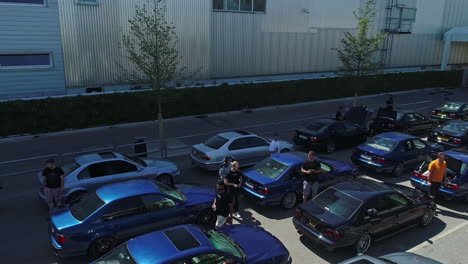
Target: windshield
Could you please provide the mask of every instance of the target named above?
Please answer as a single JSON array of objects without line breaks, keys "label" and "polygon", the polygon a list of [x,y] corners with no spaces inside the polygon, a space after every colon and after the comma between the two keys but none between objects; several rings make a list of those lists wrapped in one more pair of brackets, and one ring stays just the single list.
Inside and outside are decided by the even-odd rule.
[{"label": "windshield", "polygon": [[93,213],[103,205],[105,204],[97,194],[96,192],[91,192],[85,195],[80,199],[70,205],[70,211],[73,216],[74,217],[78,220],[81,221],[85,219]]},{"label": "windshield", "polygon": [[318,123],[313,123],[308,126],[307,127],[308,130],[319,132],[323,132],[328,128],[328,124]]},{"label": "windshield", "polygon": [[366,145],[373,148],[386,151],[389,152],[397,145],[397,142],[392,140],[377,136],[373,137],[374,138],[369,139]]},{"label": "windshield", "polygon": [[132,157],[125,155],[123,155],[126,160],[131,161],[140,165],[144,167],[148,166],[147,165],[144,161],[136,157]]},{"label": "windshield", "polygon": [[97,264],[136,264],[136,262],[132,257],[127,248],[127,247],[126,243],[125,243],[121,245],[112,250],[112,251],[105,255],[95,262]]},{"label": "windshield", "polygon": [[243,259],[247,256],[246,255],[240,247],[239,245],[226,235],[220,231],[210,230],[205,233],[207,237],[210,241],[215,249],[231,254],[239,258]]},{"label": "windshield", "polygon": [[444,104],[441,108],[440,106],[440,109],[450,111],[458,111],[462,105],[457,103],[448,103]]},{"label": "windshield", "polygon": [[442,126],[441,129],[442,131],[452,133],[461,134],[466,134],[464,133],[468,132],[468,122],[451,122]]},{"label": "windshield", "polygon": [[225,138],[218,135],[209,139],[203,143],[206,146],[213,149],[218,149],[222,147],[222,146],[228,142],[228,139]]},{"label": "windshield", "polygon": [[274,160],[270,158],[266,158],[255,166],[255,170],[265,176],[269,178],[276,179],[282,175],[289,167],[286,165]]},{"label": "windshield", "polygon": [[70,160],[72,161],[69,161],[63,165],[61,167],[64,173],[65,178],[67,176],[74,171],[80,167],[80,165],[74,160]]},{"label": "windshield", "polygon": [[162,193],[175,198],[179,200],[185,201],[187,199],[183,193],[175,187],[174,187],[160,183],[161,182],[155,182],[161,192]]},{"label": "windshield", "polygon": [[348,220],[360,206],[363,202],[359,200],[332,187],[326,190],[318,195],[317,197],[313,199],[313,202],[322,208],[333,214]]}]

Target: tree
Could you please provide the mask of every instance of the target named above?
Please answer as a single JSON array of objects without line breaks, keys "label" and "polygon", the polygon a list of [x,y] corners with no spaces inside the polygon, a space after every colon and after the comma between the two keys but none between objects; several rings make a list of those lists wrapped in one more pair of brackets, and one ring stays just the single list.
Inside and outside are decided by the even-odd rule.
[{"label": "tree", "polygon": [[174,24],[166,20],[166,9],[165,0],[146,0],[146,3],[141,6],[136,6],[135,16],[129,20],[130,29],[128,34],[122,33],[121,45],[124,49],[126,53],[126,57],[135,67],[132,69],[121,67],[124,72],[124,78],[127,83],[131,83],[146,84],[149,88],[153,90],[157,98],[157,115],[161,148],[161,158],[167,158],[167,147],[164,129],[162,107],[162,90],[174,82],[178,70],[180,72],[185,69],[179,65],[182,58],[179,54],[177,49],[178,39]]},{"label": "tree", "polygon": [[377,33],[373,36],[369,33],[375,16],[375,0],[367,0],[364,7],[358,9],[358,14],[354,11],[354,15],[358,22],[358,25],[356,35],[354,35],[349,32],[345,32],[345,35],[341,42],[342,44],[342,49],[338,50],[338,56],[343,65],[339,69],[343,74],[348,76],[359,77],[372,71],[383,64],[382,62],[375,59],[375,54],[379,49],[380,44],[384,41],[387,35],[383,33]]}]

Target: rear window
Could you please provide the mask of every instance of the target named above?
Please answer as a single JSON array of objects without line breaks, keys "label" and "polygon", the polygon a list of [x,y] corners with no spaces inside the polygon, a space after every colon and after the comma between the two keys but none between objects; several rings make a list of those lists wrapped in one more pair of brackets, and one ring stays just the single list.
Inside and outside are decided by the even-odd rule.
[{"label": "rear window", "polygon": [[266,158],[255,166],[255,170],[261,174],[269,178],[276,179],[280,177],[280,176],[290,167],[270,158]]},{"label": "rear window", "polygon": [[445,132],[460,134],[465,134],[468,130],[468,123],[462,122],[449,122],[441,127],[441,130]]},{"label": "rear window", "polygon": [[128,250],[126,242],[117,247],[107,254],[95,262],[97,264],[137,264],[135,260],[133,258]]},{"label": "rear window", "polygon": [[348,220],[360,206],[363,202],[359,200],[332,187],[321,193],[315,198],[313,200],[314,203],[333,214]]},{"label": "rear window", "polygon": [[175,229],[168,230],[163,232],[170,241],[179,251],[183,251],[187,250],[201,246],[200,242],[186,229],[184,228],[177,228]]},{"label": "rear window", "polygon": [[222,146],[228,142],[228,139],[225,138],[218,135],[211,138],[204,142],[204,145],[210,148],[214,149],[218,149],[222,147]]},{"label": "rear window", "polygon": [[62,165],[61,167],[64,172],[64,176],[66,177],[67,176],[80,167],[80,166],[75,160],[71,160]]},{"label": "rear window", "polygon": [[458,111],[461,107],[463,105],[456,103],[447,103],[445,104],[441,107],[439,107],[443,110],[452,111]]},{"label": "rear window", "polygon": [[397,142],[392,140],[377,136],[375,136],[367,141],[366,145],[373,148],[386,151],[389,152],[397,145]]},{"label": "rear window", "polygon": [[97,194],[96,192],[90,192],[82,197],[82,198],[75,202],[70,205],[70,211],[74,218],[75,218],[80,221],[84,220],[85,219],[93,213],[103,205],[106,204],[102,200]]},{"label": "rear window", "polygon": [[323,132],[328,128],[329,124],[317,123],[313,123],[307,126],[308,131],[309,130],[319,132]]}]

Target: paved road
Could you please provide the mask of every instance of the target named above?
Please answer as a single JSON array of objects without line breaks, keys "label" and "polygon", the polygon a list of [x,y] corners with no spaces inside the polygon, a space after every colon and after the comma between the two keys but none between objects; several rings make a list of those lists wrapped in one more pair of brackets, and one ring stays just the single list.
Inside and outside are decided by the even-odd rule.
[{"label": "paved road", "polygon": [[[87,263],[87,258],[56,259],[49,247],[47,235],[47,209],[38,200],[35,193],[34,174],[27,174],[0,178],[5,189],[0,192],[0,224],[2,228],[3,242],[0,251],[2,263]],[[468,217],[468,205],[461,203],[453,202],[439,204],[439,215],[429,227],[424,229],[414,228],[374,245],[369,254],[375,256],[400,251],[412,250],[446,263],[466,263],[463,252],[464,242],[468,229],[465,224]],[[130,142],[133,137],[139,135],[150,136],[157,130],[154,124],[144,124],[137,126],[115,127],[75,133],[58,134],[0,142],[0,161],[10,160],[53,153],[63,153],[75,151],[94,146],[119,145]],[[222,114],[203,119],[189,118],[168,121],[167,127],[171,137],[205,133],[209,131],[227,129],[244,126],[300,119],[332,113],[341,102],[318,102],[320,103],[268,109],[255,111],[249,114],[243,113]],[[242,203],[244,223],[261,226],[282,240],[293,256],[293,263],[335,263],[352,256],[348,251],[342,250],[331,253],[300,237],[294,230],[291,220],[294,210],[283,210],[279,208],[262,208],[244,199]],[[467,98],[468,91],[456,90],[454,94],[440,93],[431,94],[437,90],[413,92],[403,95],[397,95],[396,100],[400,108],[413,108],[425,113],[429,111],[431,106],[436,105],[447,99],[454,100],[462,97]],[[177,181],[187,183],[200,183],[211,187],[215,181],[216,175],[192,168],[187,155],[170,158],[180,166],[183,175]],[[397,179],[387,176],[369,175],[378,180],[391,181],[408,185],[409,172]],[[17,169],[29,170],[41,164],[26,163],[13,167],[0,167],[0,173]],[[364,98],[359,101],[375,108],[383,102],[383,96]],[[326,155],[340,160],[349,161],[350,150],[341,150],[333,154]],[[275,127],[269,126],[257,128],[256,133],[270,133]],[[289,139],[290,135],[283,133],[284,138]],[[188,140],[182,144],[192,144]]]}]

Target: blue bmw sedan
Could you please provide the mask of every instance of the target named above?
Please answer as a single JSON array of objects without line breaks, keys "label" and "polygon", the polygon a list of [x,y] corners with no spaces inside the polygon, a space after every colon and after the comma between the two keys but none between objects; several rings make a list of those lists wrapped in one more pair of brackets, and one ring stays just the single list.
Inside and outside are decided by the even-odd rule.
[{"label": "blue bmw sedan", "polygon": [[443,148],[437,144],[426,142],[415,136],[394,132],[385,133],[379,134],[371,138],[365,143],[354,148],[351,157],[352,162],[356,165],[364,167],[375,171],[378,173],[391,173],[397,177],[402,175],[405,169],[428,159],[431,153],[444,150]]},{"label": "blue bmw sedan", "polygon": [[58,255],[63,257],[83,255],[87,254],[93,259],[102,256],[120,243],[136,236],[159,229],[179,224],[192,223],[197,223],[205,225],[213,225],[216,218],[211,207],[215,196],[214,190],[186,185],[178,185],[179,188],[174,187],[150,180],[132,180],[130,181],[111,184],[100,187],[95,191],[90,192],[75,202],[63,208],[56,209],[51,212],[49,232],[52,245]]},{"label": "blue bmw sedan", "polygon": [[250,264],[260,264],[271,263],[284,264],[291,263],[289,252],[281,242],[274,236],[262,229],[245,225],[234,225],[221,227],[219,230],[204,230],[192,225],[182,225],[151,233],[132,239],[116,248],[98,260],[93,264],[105,264],[116,263],[135,264],[139,263],[158,264],[221,264],[226,262],[239,264],[243,263]]},{"label": "blue bmw sedan", "polygon": [[[259,163],[254,167],[243,172],[244,176],[243,191],[250,197],[256,199],[258,204],[266,206],[275,205],[279,205],[287,209],[291,208],[296,204],[297,200],[302,198],[302,189],[303,179],[300,171],[303,162],[307,160],[307,154],[300,152],[291,152],[272,155]],[[323,158],[317,158],[320,162],[321,166],[326,172],[319,175],[319,190],[323,190],[336,183],[353,179],[360,174],[354,165],[335,160]]]}]

